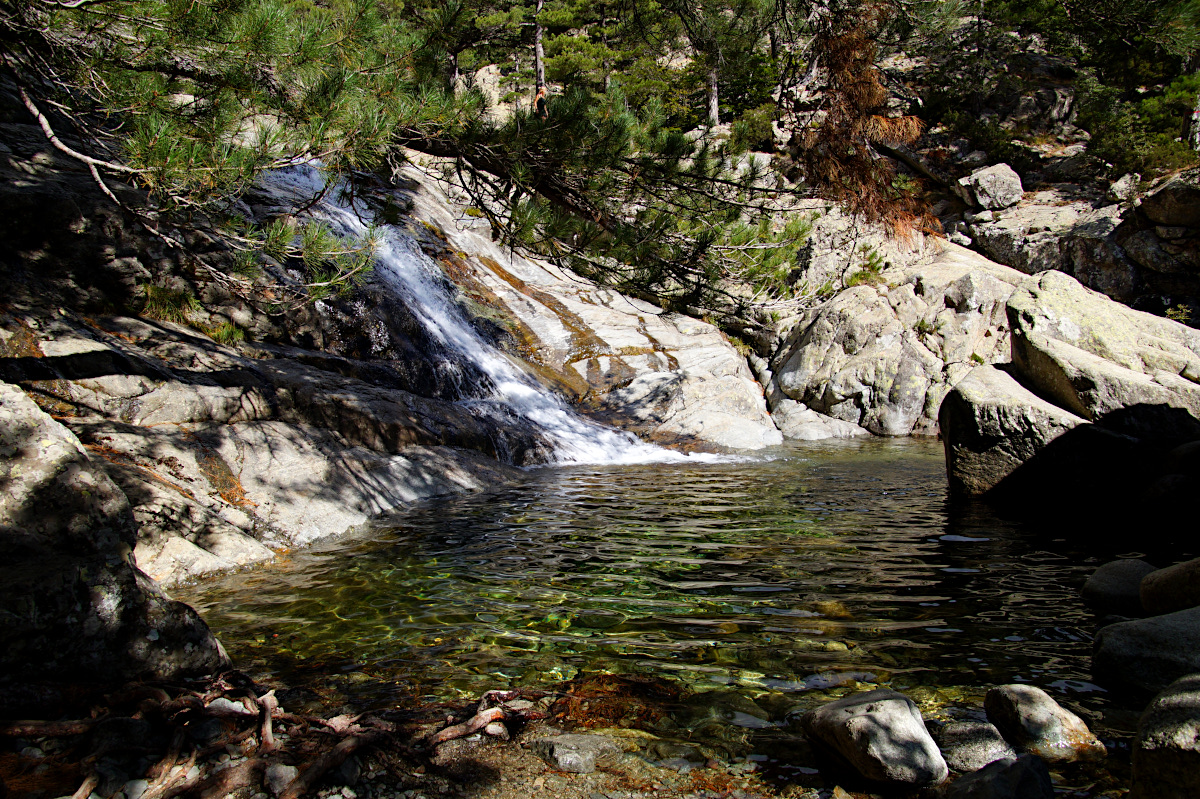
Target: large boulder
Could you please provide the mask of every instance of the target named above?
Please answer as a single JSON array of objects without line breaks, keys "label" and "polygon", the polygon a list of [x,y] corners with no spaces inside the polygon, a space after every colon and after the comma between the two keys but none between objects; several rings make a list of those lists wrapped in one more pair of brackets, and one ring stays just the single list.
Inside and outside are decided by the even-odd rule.
[{"label": "large boulder", "polygon": [[1200,674],[1191,674],[1174,682],[1157,695],[1142,714],[1134,747],[1131,799],[1192,799],[1200,794]]},{"label": "large boulder", "polygon": [[131,562],[138,531],[127,499],[71,432],[43,412],[18,387],[0,383],[0,464],[6,489],[0,501],[0,613],[6,620],[0,627],[0,671],[13,677],[116,680],[140,677],[168,678],[212,672],[228,665],[227,656],[208,628],[190,607],[171,600]]},{"label": "large boulder", "polygon": [[803,316],[772,361],[772,405],[778,410],[782,399],[791,399],[820,414],[854,424],[880,435],[936,434],[938,408],[950,387],[979,364],[1007,360],[1008,352],[1004,302],[1024,276],[951,244],[928,263],[883,272],[884,284],[857,286],[845,291]]},{"label": "large boulder", "polygon": [[1087,423],[1083,419],[1047,402],[1026,389],[1010,375],[994,367],[981,367],[974,370],[954,387],[942,404],[939,417],[947,459],[947,468],[951,489],[955,494],[982,495],[994,489],[1052,442],[1068,431]]},{"label": "large boulder", "polygon": [[910,699],[894,691],[882,689],[845,697],[808,712],[802,718],[802,726],[809,739],[833,752],[865,779],[894,787],[919,787],[937,785],[948,777],[948,766],[926,728],[920,711]]},{"label": "large boulder", "polygon": [[1191,169],[1173,177],[1154,189],[1142,199],[1140,210],[1153,224],[1168,227],[1200,228],[1200,169]]},{"label": "large boulder", "polygon": [[1062,707],[1042,689],[1026,684],[1011,684],[990,689],[985,696],[985,707],[989,719],[1011,743],[1022,751],[1032,753],[1049,762],[1067,762],[1102,759],[1106,754],[1106,749],[1077,715]]},{"label": "large boulder", "polygon": [[1020,176],[1007,164],[1002,163],[979,169],[959,181],[959,185],[974,204],[986,209],[1002,209],[1016,204],[1022,199],[1024,192]]},{"label": "large boulder", "polygon": [[1106,687],[1148,694],[1161,691],[1178,678],[1200,671],[1200,608],[1192,608],[1164,615],[1117,623],[1101,628],[1094,641],[1092,664],[1094,678]]},{"label": "large boulder", "polygon": [[[1024,283],[1008,300],[1014,365],[1033,389],[1076,415],[1094,421],[1119,410],[1143,406],[1165,406],[1186,411],[1181,416],[1200,417],[1200,332],[1174,321],[1127,308],[1084,286],[1064,273],[1048,271]],[[1181,421],[1179,431],[1155,429],[1156,434],[1200,437],[1200,420]]]},{"label": "large boulder", "polygon": [[1163,614],[1200,606],[1200,559],[1194,559],[1152,572],[1143,577],[1139,589],[1141,605],[1148,614]]}]

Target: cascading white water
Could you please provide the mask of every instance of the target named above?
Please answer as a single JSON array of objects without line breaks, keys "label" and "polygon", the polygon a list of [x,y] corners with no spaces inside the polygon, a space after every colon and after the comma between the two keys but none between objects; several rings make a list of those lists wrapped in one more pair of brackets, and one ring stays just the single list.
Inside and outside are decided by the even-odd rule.
[{"label": "cascading white water", "polygon": [[[494,388],[486,398],[464,401],[468,404],[482,402],[500,404],[545,433],[554,445],[554,463],[619,464],[721,459],[711,455],[686,455],[641,441],[629,433],[600,425],[575,413],[561,399],[543,388],[502,353],[490,345],[475,331],[442,286],[440,269],[408,234],[389,225],[376,230],[379,245],[375,253],[375,273],[406,299],[406,303],[436,341],[489,378]],[[360,238],[369,233],[365,220],[373,215],[364,205],[345,202],[337,191],[330,191],[309,213],[329,224],[334,233],[347,239]],[[276,171],[263,180],[263,188],[274,195],[305,201],[323,192],[326,183],[318,167],[309,165]]]}]

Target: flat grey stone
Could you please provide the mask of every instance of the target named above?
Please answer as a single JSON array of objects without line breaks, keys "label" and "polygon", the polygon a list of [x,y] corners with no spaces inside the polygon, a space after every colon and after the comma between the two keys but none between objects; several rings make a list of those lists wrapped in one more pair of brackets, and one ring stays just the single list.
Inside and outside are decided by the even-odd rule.
[{"label": "flat grey stone", "polygon": [[529,743],[532,751],[557,770],[573,773],[592,773],[597,765],[620,754],[622,750],[615,742],[605,736],[586,734],[567,734],[553,737],[537,739]]},{"label": "flat grey stone", "polygon": [[993,724],[984,722],[959,722],[945,725],[933,735],[950,769],[962,773],[974,772],[997,760],[1016,757],[1016,753]]}]

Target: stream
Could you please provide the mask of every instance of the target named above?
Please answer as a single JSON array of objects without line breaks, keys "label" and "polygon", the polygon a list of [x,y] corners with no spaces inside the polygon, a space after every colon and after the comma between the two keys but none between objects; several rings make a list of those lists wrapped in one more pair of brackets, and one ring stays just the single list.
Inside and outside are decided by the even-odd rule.
[{"label": "stream", "polygon": [[484,493],[440,499],[388,517],[350,536],[327,541],[250,572],[221,576],[178,594],[206,617],[235,660],[254,675],[312,687],[362,710],[390,707],[401,701],[472,700],[490,688],[553,688],[563,681],[607,673],[662,679],[680,691],[656,730],[708,746],[726,757],[762,759],[783,779],[799,779],[813,772],[789,747],[800,712],[848,692],[888,686],[917,700],[927,719],[981,720],[983,696],[990,685],[1032,682],[1081,715],[1114,752],[1103,770],[1066,777],[1083,797],[1113,784],[1109,769],[1128,772],[1128,735],[1136,715],[1089,681],[1091,641],[1097,620],[1079,600],[1079,588],[1091,571],[1114,555],[1061,531],[1001,520],[982,507],[949,504],[941,445],[927,440],[881,440],[795,444],[750,461],[552,467],[530,470],[521,482]]}]

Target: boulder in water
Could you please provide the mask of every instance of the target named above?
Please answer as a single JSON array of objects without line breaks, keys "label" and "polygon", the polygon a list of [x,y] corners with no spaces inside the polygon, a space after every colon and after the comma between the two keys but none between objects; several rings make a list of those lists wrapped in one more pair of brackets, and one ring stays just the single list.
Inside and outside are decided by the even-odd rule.
[{"label": "boulder in water", "polygon": [[1092,665],[1094,678],[1105,687],[1149,694],[1163,690],[1174,681],[1189,674],[1200,672],[1200,607],[1163,615],[1117,623],[1101,628],[1094,641]]},{"label": "boulder in water", "polygon": [[989,689],[985,699],[985,707],[989,719],[1014,746],[1023,751],[1033,753],[1050,762],[1065,762],[1100,759],[1106,756],[1106,749],[1079,717],[1059,705],[1042,689],[1027,684],[1012,684]]},{"label": "boulder in water", "polygon": [[1135,617],[1143,615],[1140,587],[1143,578],[1156,570],[1155,566],[1142,559],[1124,558],[1101,565],[1086,581],[1082,590],[1082,598],[1086,604],[1101,613]]},{"label": "boulder in water", "polygon": [[1140,584],[1140,603],[1147,613],[1158,615],[1200,606],[1200,559],[1194,559],[1146,574]]}]

